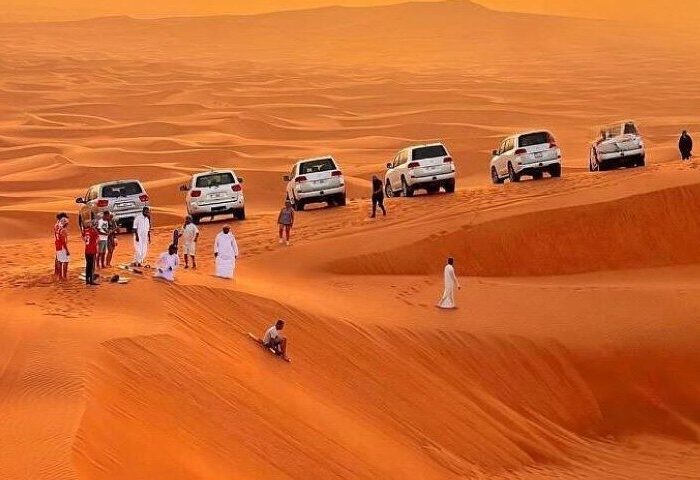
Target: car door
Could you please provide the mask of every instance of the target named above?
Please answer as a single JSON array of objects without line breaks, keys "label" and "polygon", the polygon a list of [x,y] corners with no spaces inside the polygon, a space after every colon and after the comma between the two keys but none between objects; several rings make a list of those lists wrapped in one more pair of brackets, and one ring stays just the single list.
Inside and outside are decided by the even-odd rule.
[{"label": "car door", "polygon": [[502,171],[504,175],[508,173],[508,164],[513,161],[516,144],[516,137],[511,137],[506,140],[503,153],[501,155],[501,161]]},{"label": "car door", "polygon": [[498,147],[497,152],[495,159],[494,164],[499,176],[502,177],[504,176],[506,172],[504,158],[504,154],[506,151],[506,146],[509,139],[504,139]]},{"label": "car door", "polygon": [[389,177],[392,188],[396,190],[400,184],[398,174],[397,176],[398,170],[399,165],[400,167],[400,162],[401,152],[399,152],[394,158],[392,162],[392,167],[388,173],[388,177]]}]

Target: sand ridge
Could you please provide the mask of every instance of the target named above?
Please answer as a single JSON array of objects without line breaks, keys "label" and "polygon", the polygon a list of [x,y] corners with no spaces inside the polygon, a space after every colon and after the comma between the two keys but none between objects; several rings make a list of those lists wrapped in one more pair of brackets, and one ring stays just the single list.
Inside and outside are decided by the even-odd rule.
[{"label": "sand ridge", "polygon": [[[0,58],[0,298],[5,314],[0,337],[0,479],[268,478],[577,479],[689,479],[698,471],[699,296],[697,248],[700,169],[677,159],[676,140],[681,128],[697,133],[697,38],[694,32],[662,33],[635,25],[498,13],[461,1],[364,9],[333,8],[258,16],[139,20],[122,17],[58,23],[1,25],[0,39],[7,48]],[[74,200],[92,184],[117,178],[140,178],[155,205],[151,261],[164,250],[185,212],[180,186],[195,172],[210,166],[233,168],[243,177],[249,218],[232,224],[243,253],[233,283],[213,277],[212,242],[224,221],[203,223],[197,271],[179,270],[176,286],[134,274],[127,286],[104,284],[89,293],[76,277],[82,268]],[[369,220],[369,181],[402,146],[425,141],[445,141],[458,167],[458,192],[388,200],[388,217]],[[285,188],[282,178],[297,159],[328,153],[339,160],[349,185],[347,208],[312,208],[298,214],[291,248],[277,245],[275,221]],[[564,177],[495,186],[488,181],[489,152],[505,134],[534,127],[552,129],[564,153]],[[648,167],[588,174],[588,147],[601,124],[622,118],[636,119],[647,144]],[[51,224],[61,209],[71,213],[71,280],[60,286],[51,281]],[[280,317],[287,318],[293,364],[281,363],[245,338]],[[464,284],[455,313],[434,308],[441,289],[440,269],[446,255],[454,255]],[[120,235],[117,262],[131,259],[131,238]]]}]

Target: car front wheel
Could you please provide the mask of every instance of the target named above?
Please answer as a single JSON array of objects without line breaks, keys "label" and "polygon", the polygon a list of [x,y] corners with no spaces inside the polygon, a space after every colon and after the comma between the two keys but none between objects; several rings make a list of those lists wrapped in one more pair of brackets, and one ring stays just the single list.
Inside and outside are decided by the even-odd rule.
[{"label": "car front wheel", "polygon": [[387,198],[390,198],[394,196],[394,192],[389,181],[387,181],[385,187],[385,194]]},{"label": "car front wheel", "polygon": [[497,171],[495,167],[492,167],[491,170],[491,178],[493,183],[496,184],[501,184],[505,181],[499,177]]}]

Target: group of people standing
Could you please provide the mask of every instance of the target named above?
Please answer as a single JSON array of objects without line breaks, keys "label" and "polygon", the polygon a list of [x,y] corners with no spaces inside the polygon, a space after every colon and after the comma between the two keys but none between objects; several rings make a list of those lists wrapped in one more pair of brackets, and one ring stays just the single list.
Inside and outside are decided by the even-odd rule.
[{"label": "group of people standing", "polygon": [[[111,267],[112,258],[118,242],[117,237],[118,227],[110,212],[104,212],[99,219],[93,220],[82,226],[80,234],[84,244],[85,268],[85,280],[87,285],[95,285],[96,270]],[[55,260],[55,268],[54,275],[60,281],[66,281],[68,277],[68,267],[71,257],[68,244],[69,234],[69,217],[64,211],[56,215],[56,222],[54,226]]]}]

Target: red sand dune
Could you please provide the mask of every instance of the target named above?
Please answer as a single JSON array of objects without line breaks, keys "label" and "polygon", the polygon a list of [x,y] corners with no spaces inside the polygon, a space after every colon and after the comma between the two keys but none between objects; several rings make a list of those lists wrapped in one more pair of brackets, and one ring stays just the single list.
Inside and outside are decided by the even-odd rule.
[{"label": "red sand dune", "polygon": [[[1,25],[0,71],[0,300],[5,311],[0,333],[0,479],[406,479],[605,479],[688,480],[700,471],[699,253],[700,173],[695,162],[679,163],[675,144],[680,128],[697,133],[698,36],[695,31],[662,32],[631,24],[499,13],[462,1],[362,9],[332,8],[257,16],[138,20],[122,17],[62,23]],[[61,209],[76,214],[75,200],[92,184],[121,177],[142,179],[152,198],[155,212],[151,262],[166,246],[185,212],[179,185],[207,166],[234,168],[243,176],[249,219],[232,224],[243,252],[234,283],[213,278],[212,241],[224,221],[203,223],[197,271],[179,270],[177,285],[164,285],[134,274],[129,285],[103,285],[89,292],[76,277],[82,268],[77,228],[71,226],[71,281],[59,286],[51,280],[53,215]],[[458,192],[388,200],[389,216],[369,221],[368,183],[401,146],[433,139],[446,142],[458,168]],[[332,153],[344,167],[350,200],[347,208],[314,208],[298,214],[291,248],[277,246],[275,220],[284,192],[282,177],[298,158]],[[490,186],[487,156],[505,134],[537,126],[553,130],[564,153],[564,178]],[[634,117],[646,138],[647,168],[588,174],[588,146],[601,123]],[[246,337],[282,317],[288,321],[291,365],[270,356]],[[445,313],[433,307],[441,291],[440,271],[446,255],[455,255],[464,288],[458,293],[459,310]],[[131,238],[120,236],[117,262],[131,259]]]}]

